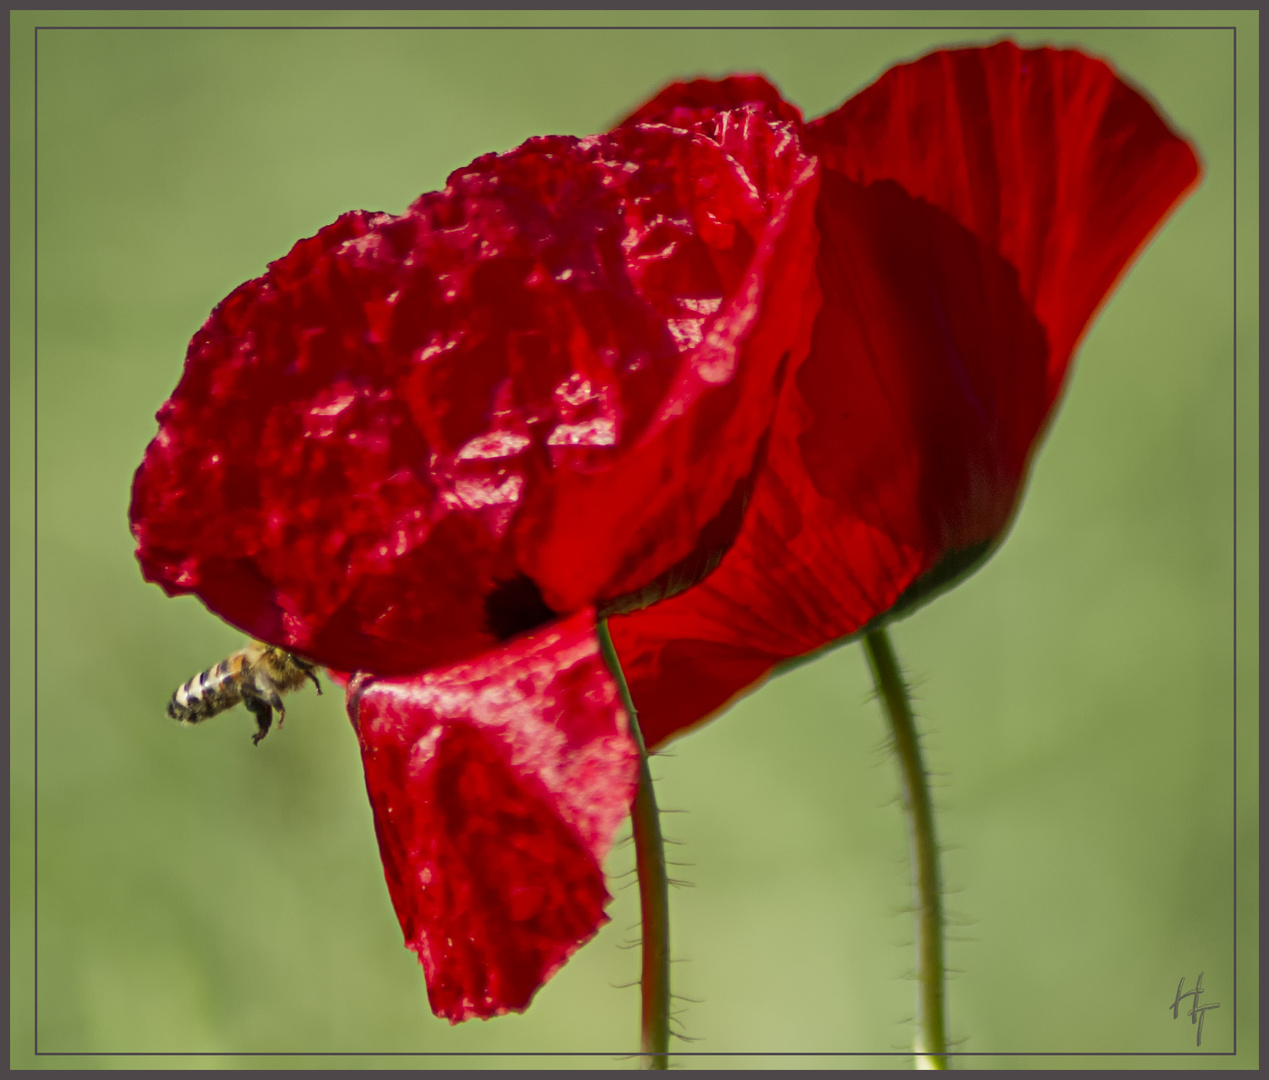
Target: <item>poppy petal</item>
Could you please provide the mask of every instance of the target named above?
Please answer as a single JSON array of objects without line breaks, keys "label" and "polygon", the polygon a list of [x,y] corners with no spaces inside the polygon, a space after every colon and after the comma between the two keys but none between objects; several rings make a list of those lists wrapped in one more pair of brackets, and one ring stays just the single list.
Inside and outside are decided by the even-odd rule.
[{"label": "poppy petal", "polygon": [[756,109],[770,120],[789,122],[801,126],[802,112],[783,98],[776,87],[760,75],[738,75],[716,80],[704,78],[670,83],[623,120],[621,126],[651,123],[662,123],[692,130],[703,124],[712,124],[720,113],[748,106]]},{"label": "poppy petal", "polygon": [[818,273],[824,299],[808,359],[784,392],[767,460],[741,534],[716,571],[698,586],[653,608],[611,621],[611,629],[649,745],[711,713],[779,663],[850,635],[903,600],[910,586],[947,554],[978,550],[1006,525],[1044,409],[1045,341],[1009,265],[944,213],[903,193],[893,182],[865,187],[826,173],[817,221],[822,236]]},{"label": "poppy petal", "polygon": [[191,343],[182,380],[159,414],[160,428],[134,481],[131,518],[144,574],[171,594],[195,592],[217,613],[252,634],[335,668],[400,674],[463,659],[562,614],[648,590],[662,574],[676,588],[708,569],[739,526],[714,527],[744,500],[781,372],[800,361],[813,315],[814,201],[819,173],[790,133],[746,111],[721,121],[715,137],[653,124],[586,138],[542,138],[457,171],[442,192],[423,196],[403,215],[348,213],[228,296]]},{"label": "poppy petal", "polygon": [[628,812],[636,782],[637,754],[616,689],[600,655],[593,613],[588,611],[473,661],[411,678],[384,679],[358,675],[349,686],[348,710],[358,736],[387,884],[406,942],[423,964],[433,1012],[454,1022],[524,1010],[539,987],[608,920],[602,911],[610,899],[601,869],[615,829]]},{"label": "poppy petal", "polygon": [[1092,317],[1135,254],[1199,178],[1200,165],[1191,145],[1174,133],[1145,96],[1119,78],[1105,62],[1076,51],[1047,48],[1025,50],[1007,41],[985,48],[940,51],[892,69],[838,109],[808,124],[809,139],[826,166],[862,183],[893,179],[911,194],[945,210],[1017,268],[1021,288],[1048,334],[1050,353],[1047,375],[1050,401],[1057,397],[1070,356]]}]

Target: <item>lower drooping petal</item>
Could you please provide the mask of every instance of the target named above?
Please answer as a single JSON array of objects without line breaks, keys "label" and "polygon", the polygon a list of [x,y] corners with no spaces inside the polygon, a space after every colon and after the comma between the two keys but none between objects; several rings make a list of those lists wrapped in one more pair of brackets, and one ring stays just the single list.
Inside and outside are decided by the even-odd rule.
[{"label": "lower drooping petal", "polygon": [[454,1022],[524,1010],[539,987],[608,920],[602,911],[609,900],[601,869],[615,829],[628,811],[636,782],[637,754],[615,686],[599,653],[592,612],[522,637],[474,661],[408,678],[380,679],[359,675],[349,684],[348,707],[359,741],[387,885],[407,944],[423,964],[433,1012]]}]

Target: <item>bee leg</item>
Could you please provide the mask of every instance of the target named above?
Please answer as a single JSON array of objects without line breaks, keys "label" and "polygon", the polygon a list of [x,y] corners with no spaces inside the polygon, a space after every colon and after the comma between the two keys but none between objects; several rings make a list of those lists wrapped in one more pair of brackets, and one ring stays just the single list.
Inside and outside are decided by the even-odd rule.
[{"label": "bee leg", "polygon": [[244,697],[244,704],[255,717],[258,730],[252,737],[253,745],[257,745],[269,732],[272,721],[272,708],[269,702],[257,697]]},{"label": "bee leg", "polygon": [[278,715],[278,728],[282,727],[285,719],[286,711],[280,696],[275,690],[270,690],[263,699],[269,707],[277,711]]},{"label": "bee leg", "polygon": [[308,669],[303,674],[314,683],[318,695],[322,695],[322,687],[315,673],[312,669]]}]

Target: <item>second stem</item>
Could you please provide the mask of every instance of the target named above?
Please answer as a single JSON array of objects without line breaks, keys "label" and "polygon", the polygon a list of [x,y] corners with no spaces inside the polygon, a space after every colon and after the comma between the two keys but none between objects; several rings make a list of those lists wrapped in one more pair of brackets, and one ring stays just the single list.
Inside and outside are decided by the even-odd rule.
[{"label": "second stem", "polygon": [[948,1068],[944,991],[943,922],[939,860],[930,792],[908,694],[886,630],[879,628],[865,634],[864,646],[877,688],[889,721],[901,772],[903,798],[912,850],[917,916],[917,969],[918,991],[916,1062],[918,1069],[944,1069]]}]

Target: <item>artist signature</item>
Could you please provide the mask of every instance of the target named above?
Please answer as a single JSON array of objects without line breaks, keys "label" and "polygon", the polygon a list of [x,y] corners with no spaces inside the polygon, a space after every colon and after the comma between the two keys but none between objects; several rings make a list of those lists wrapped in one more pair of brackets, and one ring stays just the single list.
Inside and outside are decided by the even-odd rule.
[{"label": "artist signature", "polygon": [[1203,973],[1200,972],[1192,989],[1183,993],[1185,980],[1183,976],[1179,983],[1175,999],[1171,1006],[1174,1020],[1179,1018],[1182,1003],[1185,998],[1191,998],[1191,1006],[1188,1013],[1191,1019],[1191,1023],[1197,1025],[1197,1046],[1201,1047],[1204,1017],[1208,1010],[1219,1008],[1219,1004],[1213,1003],[1199,1006],[1199,999],[1204,991],[1202,985]]}]

